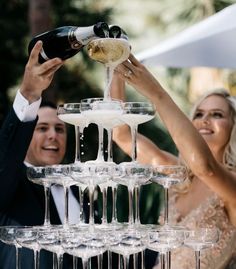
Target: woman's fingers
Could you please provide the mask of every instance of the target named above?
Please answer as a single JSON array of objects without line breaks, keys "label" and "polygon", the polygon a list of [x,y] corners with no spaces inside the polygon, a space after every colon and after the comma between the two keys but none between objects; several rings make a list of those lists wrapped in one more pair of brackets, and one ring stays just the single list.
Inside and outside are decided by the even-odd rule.
[{"label": "woman's fingers", "polygon": [[139,66],[140,64],[141,63],[137,60],[133,54],[130,54],[129,59],[131,63],[135,66]]}]

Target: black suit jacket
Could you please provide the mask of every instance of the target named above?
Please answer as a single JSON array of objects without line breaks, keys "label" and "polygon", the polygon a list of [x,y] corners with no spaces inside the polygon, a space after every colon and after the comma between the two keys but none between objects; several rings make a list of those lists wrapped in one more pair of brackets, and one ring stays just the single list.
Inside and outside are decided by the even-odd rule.
[{"label": "black suit jacket", "polygon": [[[0,131],[0,225],[5,226],[9,225],[28,226],[43,225],[45,208],[44,190],[42,186],[33,183],[27,179],[26,172],[26,167],[23,163],[32,137],[37,120],[25,123],[20,121],[12,108],[4,122]],[[15,269],[15,247],[0,242],[0,269]],[[22,247],[21,256],[21,269],[33,269],[33,251]],[[52,253],[42,250],[40,251],[40,269],[52,269]],[[50,199],[50,219],[52,224],[61,224],[53,199]],[[72,269],[72,257],[68,255],[64,255],[64,264],[63,269]],[[113,269],[117,268],[118,263],[117,259],[117,255],[113,255]],[[97,260],[93,257],[92,268],[97,268]],[[105,254],[104,259],[103,268],[107,268],[107,258]],[[85,203],[84,209],[88,219],[88,208]],[[80,260],[77,268],[82,268],[81,260]],[[150,261],[150,254],[146,260]],[[129,267],[132,268],[132,261]],[[150,265],[145,268],[151,268]],[[100,220],[96,218],[97,222]]]},{"label": "black suit jacket", "polygon": [[[27,179],[26,172],[26,167],[23,163],[30,143],[37,120],[25,123],[20,121],[12,108],[4,122],[0,131],[0,226],[13,225],[21,226],[42,225],[44,222],[45,203],[44,196],[44,191],[42,186],[34,184]],[[15,269],[15,251],[14,247],[1,243],[0,244],[0,269]],[[27,269],[33,268],[33,258],[32,251],[23,248],[21,256],[22,260],[22,268]],[[47,269],[52,268],[52,254],[45,251],[41,251],[40,260],[40,268]],[[53,199],[50,199],[50,216],[52,224],[61,224]],[[63,268],[72,268],[72,266],[68,265]]]}]

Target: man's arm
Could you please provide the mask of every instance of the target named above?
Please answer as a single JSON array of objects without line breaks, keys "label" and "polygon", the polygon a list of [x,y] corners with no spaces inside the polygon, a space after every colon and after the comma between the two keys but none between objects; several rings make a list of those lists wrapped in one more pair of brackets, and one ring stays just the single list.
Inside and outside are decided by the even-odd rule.
[{"label": "man's arm", "polygon": [[26,65],[24,74],[20,89],[16,97],[13,105],[13,109],[11,109],[4,122],[0,131],[0,180],[1,184],[0,193],[0,210],[4,210],[13,197],[18,184],[18,177],[19,169],[22,165],[29,145],[30,144],[34,129],[37,120],[36,118],[41,99],[41,94],[50,84],[53,78],[54,74],[63,63],[59,58],[56,58],[48,61],[43,64],[38,64],[38,55],[42,47],[42,42],[40,40],[32,50],[28,61]]}]

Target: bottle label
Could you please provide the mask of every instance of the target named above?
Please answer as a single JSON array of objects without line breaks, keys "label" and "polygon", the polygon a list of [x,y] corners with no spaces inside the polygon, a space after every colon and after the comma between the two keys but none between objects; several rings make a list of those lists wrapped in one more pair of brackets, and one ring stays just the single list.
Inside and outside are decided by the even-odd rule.
[{"label": "bottle label", "polygon": [[94,32],[93,27],[78,27],[74,33],[75,37],[77,41],[78,42],[82,44],[82,46],[87,45],[89,42],[90,41],[96,38],[97,38],[97,36]]},{"label": "bottle label", "polygon": [[68,39],[71,46],[71,48],[78,50],[79,49],[84,46],[83,45],[79,40],[77,40],[76,34],[75,36],[75,32],[74,30],[70,30],[68,34]]}]

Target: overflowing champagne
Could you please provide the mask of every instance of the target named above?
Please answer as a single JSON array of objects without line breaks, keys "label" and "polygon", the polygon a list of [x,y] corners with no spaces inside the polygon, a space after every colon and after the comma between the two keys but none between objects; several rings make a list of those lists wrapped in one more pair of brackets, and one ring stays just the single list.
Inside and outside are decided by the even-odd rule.
[{"label": "overflowing champagne", "polygon": [[87,48],[89,57],[94,60],[102,63],[106,65],[107,66],[116,66],[124,61],[129,57],[130,51],[130,46],[128,41],[124,39],[120,38],[100,38],[98,39],[93,40],[88,44]]},{"label": "overflowing champagne", "polygon": [[110,87],[113,75],[114,70],[116,66],[127,60],[130,54],[131,47],[128,41],[128,38],[125,32],[118,26],[111,26],[109,30],[109,37],[95,39],[89,42],[87,46],[87,52],[90,58],[101,63],[105,65],[106,71],[106,84],[104,92],[104,99],[110,98]]}]

